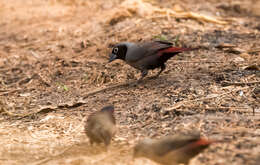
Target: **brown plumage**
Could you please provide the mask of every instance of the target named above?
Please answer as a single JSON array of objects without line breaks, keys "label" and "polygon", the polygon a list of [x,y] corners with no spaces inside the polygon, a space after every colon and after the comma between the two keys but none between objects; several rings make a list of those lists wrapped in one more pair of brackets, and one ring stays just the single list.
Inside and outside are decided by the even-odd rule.
[{"label": "brown plumage", "polygon": [[107,146],[109,145],[113,136],[115,135],[116,131],[116,123],[114,115],[114,106],[107,106],[103,108],[100,111],[90,114],[86,122],[85,129],[86,135],[87,135],[89,139],[91,144],[96,143],[103,143]]},{"label": "brown plumage", "polygon": [[183,164],[188,164],[191,158],[195,157],[197,155],[209,146],[213,141],[208,141],[210,140],[203,139],[198,135],[190,135],[192,136],[184,135],[178,135],[174,136],[170,136],[162,138],[158,140],[147,139],[142,141],[134,147],[134,156],[135,158],[140,157],[145,157],[163,165],[177,165],[182,163]]}]

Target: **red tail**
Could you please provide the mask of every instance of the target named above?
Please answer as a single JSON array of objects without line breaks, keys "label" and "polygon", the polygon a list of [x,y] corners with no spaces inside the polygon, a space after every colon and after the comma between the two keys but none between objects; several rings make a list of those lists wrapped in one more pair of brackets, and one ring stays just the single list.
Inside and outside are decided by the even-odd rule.
[{"label": "red tail", "polygon": [[165,53],[177,53],[175,54],[180,53],[185,51],[189,51],[197,49],[198,48],[188,48],[174,47],[169,47],[171,48],[164,49],[159,51],[159,56],[163,55]]},{"label": "red tail", "polygon": [[200,139],[192,144],[195,148],[197,146],[208,145],[214,143],[215,141],[204,139],[200,138],[202,139]]},{"label": "red tail", "polygon": [[189,145],[190,148],[196,148],[202,146],[208,146],[213,143],[227,142],[229,141],[221,140],[209,140],[202,138],[200,138],[200,139],[190,144]]}]

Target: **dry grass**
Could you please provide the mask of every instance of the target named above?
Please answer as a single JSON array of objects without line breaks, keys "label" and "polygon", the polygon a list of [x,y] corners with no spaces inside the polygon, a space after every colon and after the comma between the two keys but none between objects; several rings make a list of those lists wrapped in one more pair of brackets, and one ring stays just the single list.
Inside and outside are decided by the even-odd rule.
[{"label": "dry grass", "polygon": [[[256,164],[259,156],[260,126],[260,89],[259,85],[260,79],[259,69],[260,65],[259,43],[260,35],[257,13],[251,12],[250,1],[227,1],[223,2],[215,0],[207,1],[201,0],[181,1],[172,2],[167,0],[159,1],[109,1],[99,0],[95,1],[71,0],[26,1],[4,0],[0,2],[0,17],[9,17],[0,21],[0,124],[0,164],[69,164],[73,165],[84,164],[155,164],[147,159],[132,160],[132,147],[138,140],[148,136],[155,138],[181,132],[187,133],[198,129],[204,137],[226,140],[227,143],[214,145],[193,160],[190,164]],[[142,84],[136,85],[132,84],[140,77],[138,72],[120,61],[107,64],[107,58],[111,45],[123,41],[132,41],[151,40],[155,38],[171,40],[176,46],[200,47],[199,50],[177,56],[168,62],[166,71],[157,79],[146,78]],[[114,104],[116,108],[116,115],[119,131],[108,151],[104,152],[101,147],[91,147],[83,131],[84,122],[87,115],[108,104]],[[153,75],[157,71],[152,71],[149,76]]]}]

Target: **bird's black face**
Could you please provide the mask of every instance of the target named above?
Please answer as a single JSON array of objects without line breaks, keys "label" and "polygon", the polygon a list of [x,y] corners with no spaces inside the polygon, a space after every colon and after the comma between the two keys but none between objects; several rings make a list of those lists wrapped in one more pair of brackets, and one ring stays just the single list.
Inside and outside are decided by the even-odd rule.
[{"label": "bird's black face", "polygon": [[123,44],[120,44],[116,45],[113,47],[112,52],[109,56],[110,56],[109,62],[111,62],[117,59],[119,59],[124,60],[127,52],[127,46]]}]

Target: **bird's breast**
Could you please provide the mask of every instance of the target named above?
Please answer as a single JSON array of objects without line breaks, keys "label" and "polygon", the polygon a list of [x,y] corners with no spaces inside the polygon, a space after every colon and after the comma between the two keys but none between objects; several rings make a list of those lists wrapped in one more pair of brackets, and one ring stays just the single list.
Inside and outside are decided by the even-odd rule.
[{"label": "bird's breast", "polygon": [[142,70],[142,65],[139,64],[137,60],[136,62],[126,62],[127,64],[135,68],[135,69]]}]

